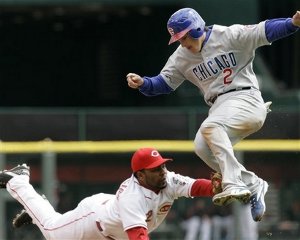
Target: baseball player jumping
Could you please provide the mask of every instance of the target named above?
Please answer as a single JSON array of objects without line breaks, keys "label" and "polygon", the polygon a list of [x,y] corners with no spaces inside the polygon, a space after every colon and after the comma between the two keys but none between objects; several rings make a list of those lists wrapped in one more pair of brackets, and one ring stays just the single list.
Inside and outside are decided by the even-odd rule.
[{"label": "baseball player jumping", "polygon": [[134,153],[131,160],[132,176],[123,182],[115,195],[100,193],[83,199],[74,210],[61,214],[55,211],[51,204],[43,197],[38,194],[29,182],[30,169],[26,164],[20,165],[12,169],[0,172],[0,187],[7,189],[11,196],[21,203],[25,209],[14,221],[14,226],[18,227],[30,222],[36,224],[46,239],[57,240],[77,240],[113,239],[148,240],[150,232],[154,230],[160,225],[167,215],[175,199],[182,197],[210,197],[217,193],[222,191],[220,175],[215,174],[211,180],[205,179],[194,179],[171,172],[166,169],[166,162],[173,160],[163,158],[157,150],[152,148],[141,148]]},{"label": "baseball player jumping", "polygon": [[264,198],[268,188],[268,183],[249,171],[236,159],[233,149],[233,145],[261,128],[266,118],[270,102],[264,103],[259,87],[257,79],[252,67],[256,49],[261,46],[268,45],[277,40],[288,36],[296,32],[300,26],[300,11],[296,12],[292,18],[283,18],[267,20],[253,25],[242,25],[236,24],[228,27],[219,25],[205,26],[205,22],[195,10],[190,8],[184,8],[175,12],[168,20],[167,27],[171,37],[169,44],[179,41],[180,45],[169,58],[159,75],[151,77],[142,77],[134,73],[128,73],[127,78],[128,86],[139,91],[147,96],[154,96],[162,94],[169,94],[187,80],[194,84],[203,93],[205,101],[211,107],[208,116],[199,128],[194,141],[196,154],[209,166],[216,171],[221,173],[223,177],[222,185],[224,190],[213,197],[213,202],[218,205],[227,205],[235,199],[245,203],[250,201],[252,217],[256,221],[260,221],[266,209]]}]

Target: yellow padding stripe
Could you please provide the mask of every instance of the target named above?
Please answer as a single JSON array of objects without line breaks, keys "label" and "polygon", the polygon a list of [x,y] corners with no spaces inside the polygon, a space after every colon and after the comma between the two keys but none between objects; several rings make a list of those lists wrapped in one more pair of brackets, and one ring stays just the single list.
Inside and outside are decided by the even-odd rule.
[{"label": "yellow padding stripe", "polygon": [[[40,153],[45,152],[68,153],[113,153],[132,152],[141,147],[154,147],[161,151],[180,152],[193,152],[194,148],[193,141],[189,140],[131,140],[127,141],[48,141],[26,142],[0,142],[0,153]],[[238,151],[300,151],[300,140],[289,140],[278,139],[274,140],[243,140],[233,148]]]}]

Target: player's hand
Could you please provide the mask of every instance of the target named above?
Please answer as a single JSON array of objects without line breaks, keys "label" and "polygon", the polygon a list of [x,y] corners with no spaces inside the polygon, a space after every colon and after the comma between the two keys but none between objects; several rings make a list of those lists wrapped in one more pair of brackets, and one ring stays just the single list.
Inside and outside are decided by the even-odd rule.
[{"label": "player's hand", "polygon": [[144,82],[143,78],[138,75],[134,73],[128,73],[126,77],[127,77],[128,86],[134,89],[136,89],[140,87]]},{"label": "player's hand", "polygon": [[293,25],[300,27],[300,11],[297,11],[292,18],[292,21]]}]

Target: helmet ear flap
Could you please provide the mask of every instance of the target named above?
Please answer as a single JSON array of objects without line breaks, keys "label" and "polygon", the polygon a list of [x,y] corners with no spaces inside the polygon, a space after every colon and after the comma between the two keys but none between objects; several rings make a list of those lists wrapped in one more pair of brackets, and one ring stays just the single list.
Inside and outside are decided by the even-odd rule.
[{"label": "helmet ear flap", "polygon": [[205,31],[199,28],[197,29],[191,29],[189,32],[189,34],[191,37],[196,39],[201,37],[203,34],[204,32]]}]

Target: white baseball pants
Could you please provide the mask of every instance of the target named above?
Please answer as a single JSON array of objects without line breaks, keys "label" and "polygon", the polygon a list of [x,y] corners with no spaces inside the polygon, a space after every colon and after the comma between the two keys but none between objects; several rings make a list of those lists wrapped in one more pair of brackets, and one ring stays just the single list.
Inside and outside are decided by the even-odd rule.
[{"label": "white baseball pants", "polygon": [[7,189],[11,196],[21,203],[32,218],[34,224],[36,224],[44,236],[48,240],[72,240],[76,239],[93,240],[109,239],[102,235],[97,227],[96,222],[97,217],[95,212],[91,210],[90,206],[95,202],[95,198],[90,197],[82,200],[74,210],[61,214],[55,211],[51,204],[37,193],[29,182],[29,177],[21,175],[12,178],[7,185]]}]

